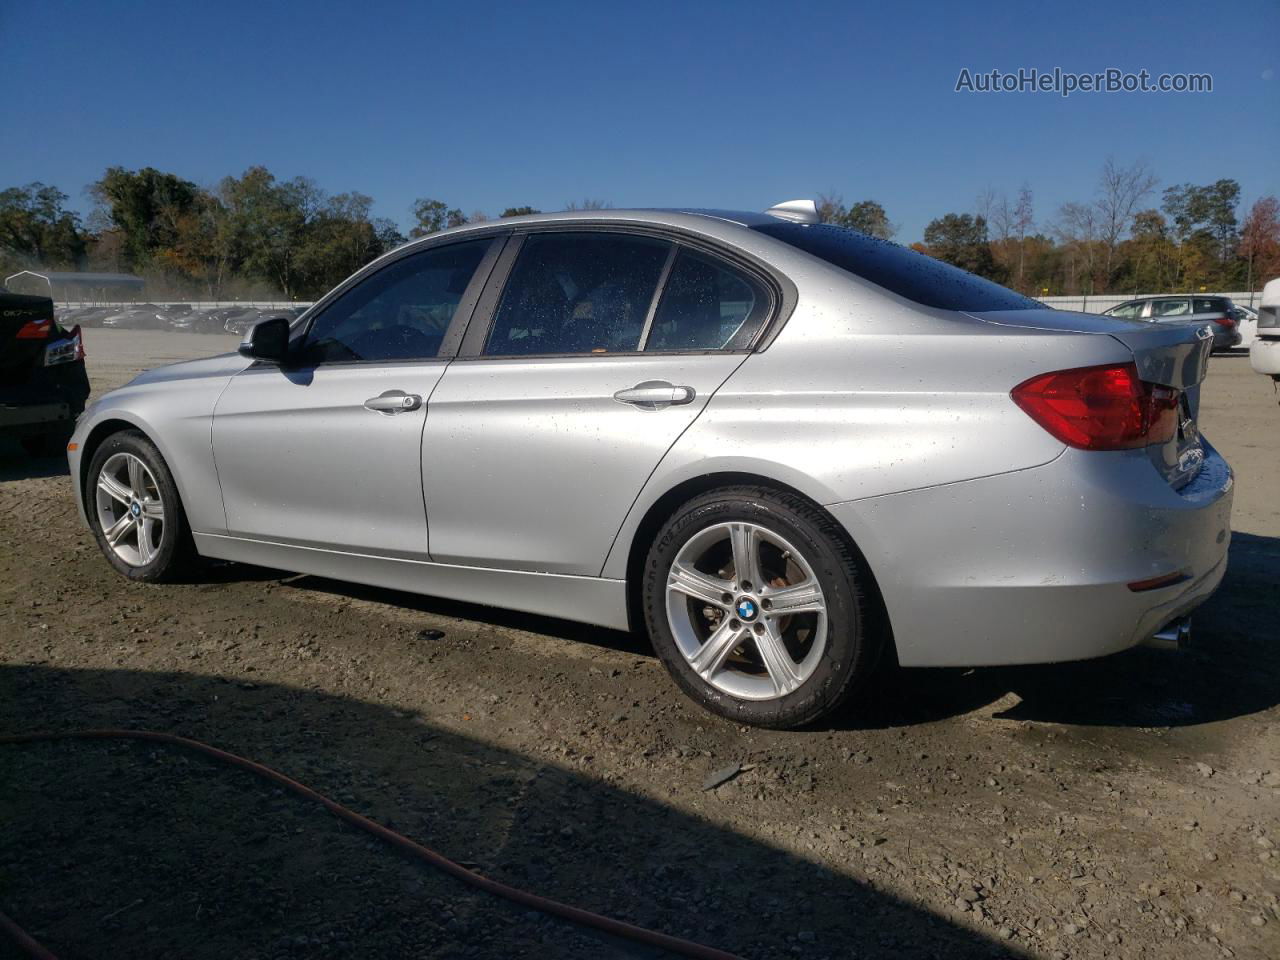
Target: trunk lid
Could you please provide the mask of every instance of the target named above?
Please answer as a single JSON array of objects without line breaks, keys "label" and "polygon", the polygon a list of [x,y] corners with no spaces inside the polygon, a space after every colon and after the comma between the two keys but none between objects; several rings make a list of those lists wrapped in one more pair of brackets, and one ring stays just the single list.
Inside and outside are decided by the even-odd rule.
[{"label": "trunk lid", "polygon": [[0,290],[0,385],[20,385],[26,383],[32,372],[43,364],[43,352],[47,343],[58,335],[58,328],[54,319],[53,302],[50,298],[19,295]]},{"label": "trunk lid", "polygon": [[1146,449],[1155,466],[1172,486],[1179,488],[1192,480],[1198,474],[1204,459],[1203,443],[1197,425],[1200,385],[1206,375],[1213,344],[1213,331],[1210,324],[1163,324],[1091,314],[1046,309],[974,313],[968,315],[984,322],[1013,327],[1110,336],[1131,350],[1141,379],[1146,382],[1174,388],[1181,392],[1179,403],[1179,426],[1174,438],[1165,444],[1153,444]]}]

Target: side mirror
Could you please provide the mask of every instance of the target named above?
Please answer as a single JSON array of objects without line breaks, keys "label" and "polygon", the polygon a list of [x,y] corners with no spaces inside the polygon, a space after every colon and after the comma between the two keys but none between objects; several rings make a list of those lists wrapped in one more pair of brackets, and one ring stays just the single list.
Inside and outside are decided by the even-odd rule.
[{"label": "side mirror", "polygon": [[283,317],[276,317],[260,321],[250,328],[245,338],[239,345],[238,352],[248,358],[280,364],[286,360],[288,352],[290,328],[289,321]]}]

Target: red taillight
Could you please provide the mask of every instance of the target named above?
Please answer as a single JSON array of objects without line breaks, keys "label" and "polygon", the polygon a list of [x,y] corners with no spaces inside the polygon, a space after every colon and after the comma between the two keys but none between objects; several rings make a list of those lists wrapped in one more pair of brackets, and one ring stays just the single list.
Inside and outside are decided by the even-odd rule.
[{"label": "red taillight", "polygon": [[1228,328],[1234,328],[1237,324],[1236,318],[1228,314],[1214,319],[1214,322]]},{"label": "red taillight", "polygon": [[1134,363],[1080,368],[1044,374],[1030,379],[1014,388],[1011,397],[1034,420],[1056,438],[1072,447],[1089,450],[1114,450],[1141,447],[1170,440],[1177,433],[1178,390],[1142,382]]},{"label": "red taillight", "polygon": [[52,327],[52,321],[47,319],[29,321],[16,331],[15,339],[45,339],[49,334]]}]

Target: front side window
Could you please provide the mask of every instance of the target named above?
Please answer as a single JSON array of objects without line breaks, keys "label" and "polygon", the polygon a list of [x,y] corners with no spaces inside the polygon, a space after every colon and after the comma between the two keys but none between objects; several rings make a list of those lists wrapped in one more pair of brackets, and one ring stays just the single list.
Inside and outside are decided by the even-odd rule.
[{"label": "front side window", "polygon": [[547,233],[527,237],[508,280],[483,352],[488,356],[599,354],[637,351],[645,323],[671,244],[646,237],[607,233]]},{"label": "front side window", "polygon": [[481,239],[430,249],[401,259],[360,282],[324,309],[311,326],[302,353],[304,364],[334,362],[380,362],[437,358],[446,332],[478,266],[493,240]]},{"label": "front side window", "polygon": [[1154,300],[1152,307],[1151,316],[1157,319],[1170,318],[1190,315],[1190,302],[1184,298]]},{"label": "front side window", "polygon": [[678,351],[745,348],[768,312],[769,302],[767,294],[756,282],[711,258],[683,248],[678,254],[670,272],[644,346],[645,351]]},{"label": "front side window", "polygon": [[1119,318],[1126,319],[1134,319],[1139,315],[1141,307],[1141,302],[1130,302],[1116,307],[1109,311],[1109,315]]}]

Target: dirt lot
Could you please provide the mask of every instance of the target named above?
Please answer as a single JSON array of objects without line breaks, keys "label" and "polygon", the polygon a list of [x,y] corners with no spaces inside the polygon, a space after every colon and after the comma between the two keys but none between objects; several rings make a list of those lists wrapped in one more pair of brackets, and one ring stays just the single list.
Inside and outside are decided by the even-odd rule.
[{"label": "dirt lot", "polygon": [[[272,765],[484,873],[581,905],[753,957],[1280,957],[1280,592],[1280,413],[1271,386],[1240,358],[1216,358],[1205,391],[1202,426],[1237,468],[1236,533],[1226,585],[1196,616],[1197,649],[1175,655],[1142,649],[1093,663],[1031,669],[902,672],[886,677],[873,702],[828,730],[760,733],[716,720],[687,703],[637,637],[236,565],[213,567],[195,583],[155,588],[130,583],[113,574],[77,521],[64,464],[0,449],[0,732],[126,725],[193,735]],[[182,751],[127,742],[0,746],[0,907],[63,958],[632,957],[653,955],[474,893],[271,786]],[[229,338],[89,330],[90,374],[101,391],[158,362],[230,349]],[[709,773],[741,765],[727,784],[704,790]]]}]

